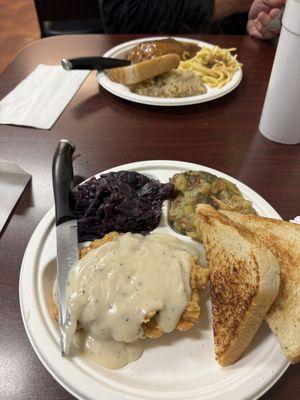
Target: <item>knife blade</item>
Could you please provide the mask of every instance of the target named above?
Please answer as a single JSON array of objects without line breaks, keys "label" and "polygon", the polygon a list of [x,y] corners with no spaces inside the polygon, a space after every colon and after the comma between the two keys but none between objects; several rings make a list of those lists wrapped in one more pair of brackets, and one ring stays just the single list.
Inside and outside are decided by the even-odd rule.
[{"label": "knife blade", "polygon": [[61,64],[65,70],[79,70],[83,69],[100,70],[98,71],[112,68],[128,66],[132,63],[128,60],[111,58],[101,57],[80,57],[82,58],[64,59],[61,60]]},{"label": "knife blade", "polygon": [[55,203],[56,226],[57,248],[57,299],[59,327],[61,351],[63,356],[68,354],[69,348],[76,329],[76,321],[73,321],[71,314],[67,307],[66,296],[66,291],[69,273],[72,268],[79,258],[77,227],[77,220],[71,208],[71,190],[73,187],[74,176],[72,162],[72,157],[75,150],[75,145],[66,139],[61,139],[53,158],[52,171],[53,187]]}]

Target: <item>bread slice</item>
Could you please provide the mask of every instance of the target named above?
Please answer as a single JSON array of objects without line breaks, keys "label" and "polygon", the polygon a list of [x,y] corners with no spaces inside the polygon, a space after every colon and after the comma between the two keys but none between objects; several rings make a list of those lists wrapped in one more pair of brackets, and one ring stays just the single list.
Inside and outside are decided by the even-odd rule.
[{"label": "bread slice", "polygon": [[208,265],[210,269],[210,281],[212,308],[212,318],[216,358],[223,367],[236,361],[247,347],[261,324],[266,314],[277,296],[279,289],[279,266],[276,259],[269,249],[263,245],[253,233],[239,224],[234,222],[207,204],[200,204],[196,210],[196,230],[201,229]]},{"label": "bread slice", "polygon": [[106,71],[107,74],[110,79],[115,82],[128,85],[135,84],[160,75],[178,67],[180,62],[179,57],[175,54],[168,54],[153,59],[142,62],[126,67],[122,67],[110,69]]},{"label": "bread slice", "polygon": [[256,216],[244,215],[234,212],[222,212],[231,220],[241,224],[251,231],[256,233],[262,243],[269,248],[276,257],[280,266],[280,287],[279,294],[267,315],[266,319],[271,329],[276,336],[284,352],[289,360],[293,363],[300,362],[300,225],[284,221]]}]

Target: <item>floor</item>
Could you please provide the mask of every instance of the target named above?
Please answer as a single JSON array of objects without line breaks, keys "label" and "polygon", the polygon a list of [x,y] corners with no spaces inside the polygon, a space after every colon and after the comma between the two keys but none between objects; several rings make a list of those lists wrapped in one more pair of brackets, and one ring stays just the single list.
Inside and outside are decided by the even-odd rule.
[{"label": "floor", "polygon": [[21,48],[40,38],[40,33],[33,0],[0,0],[0,74],[5,67],[14,57]]}]

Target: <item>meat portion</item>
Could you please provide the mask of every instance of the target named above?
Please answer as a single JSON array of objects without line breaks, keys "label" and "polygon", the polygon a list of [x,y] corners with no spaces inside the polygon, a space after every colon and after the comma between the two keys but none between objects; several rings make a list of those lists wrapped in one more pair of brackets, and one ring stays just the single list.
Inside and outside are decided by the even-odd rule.
[{"label": "meat portion", "polygon": [[[209,272],[208,268],[204,268],[199,265],[197,260],[192,257],[192,264],[190,280],[190,285],[192,290],[191,297],[190,301],[188,303],[186,308],[182,314],[178,323],[176,329],[180,331],[187,331],[193,327],[200,319],[202,314],[200,303],[200,292],[204,290],[206,286],[209,276]],[[142,326],[144,333],[145,338],[155,339],[160,337],[164,334],[157,324],[156,316],[160,313],[155,311],[148,315]]]},{"label": "meat portion", "polygon": [[202,49],[194,43],[180,42],[171,38],[167,38],[169,39],[164,39],[152,41],[148,41],[141,43],[133,48],[127,55],[127,59],[132,61],[134,63],[140,62],[154,58],[167,54],[177,54],[181,60],[186,60],[194,57],[198,51]]},{"label": "meat portion", "polygon": [[[190,284],[191,292],[191,296],[184,311],[183,311],[177,324],[176,329],[180,331],[186,331],[190,329],[200,320],[202,312],[200,303],[201,301],[200,294],[205,288],[208,282],[209,274],[208,268],[201,267],[199,263],[198,257],[191,256]],[[163,336],[164,332],[159,326],[157,320],[160,310],[156,309],[151,311],[145,316],[142,326],[144,338],[155,339]],[[80,250],[80,259],[88,254],[92,250],[102,246],[109,242],[116,240],[123,234],[112,231],[111,233],[107,234],[101,239],[97,239],[93,241],[87,246]],[[58,320],[58,313],[56,299],[56,282],[53,292],[53,296],[50,301],[52,315],[57,322]],[[78,330],[82,328],[78,322],[77,329]]]},{"label": "meat portion", "polygon": [[[200,320],[201,316],[200,296],[200,292],[204,290],[208,281],[209,274],[209,270],[200,266],[198,259],[191,257],[191,273],[190,278],[191,294],[191,298],[178,323],[176,329],[180,331],[186,331],[190,329]],[[164,333],[159,327],[156,320],[159,310],[156,310],[149,313],[146,317],[142,326],[145,338],[155,339],[161,337]],[[107,234],[101,239],[97,239],[91,242],[89,246],[83,248],[80,252],[80,258],[86,255],[90,250],[101,246],[108,242],[117,239],[121,233],[112,232]]]}]

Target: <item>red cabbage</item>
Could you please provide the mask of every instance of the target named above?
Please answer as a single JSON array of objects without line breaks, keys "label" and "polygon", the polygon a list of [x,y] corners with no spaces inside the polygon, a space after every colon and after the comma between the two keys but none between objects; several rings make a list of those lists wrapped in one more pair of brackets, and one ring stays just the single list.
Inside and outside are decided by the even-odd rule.
[{"label": "red cabbage", "polygon": [[151,179],[139,173],[130,171],[121,171],[119,172],[112,172],[102,175],[97,179],[94,177],[79,186],[73,193],[74,207],[74,211],[78,221],[78,232],[79,242],[89,241],[101,238],[107,233],[114,231],[121,232],[128,232],[146,234],[158,226],[161,213],[162,201],[172,196],[174,188],[172,183],[163,184],[156,180]]}]

